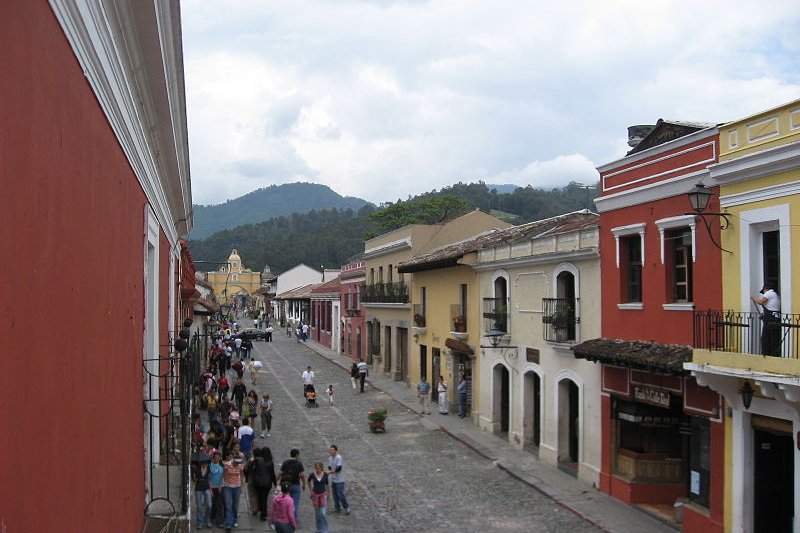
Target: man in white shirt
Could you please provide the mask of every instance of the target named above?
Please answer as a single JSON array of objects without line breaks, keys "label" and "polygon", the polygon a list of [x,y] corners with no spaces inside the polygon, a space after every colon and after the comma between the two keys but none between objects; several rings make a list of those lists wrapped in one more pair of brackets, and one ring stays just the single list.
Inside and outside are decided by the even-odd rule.
[{"label": "man in white shirt", "polygon": [[306,370],[302,374],[303,383],[304,387],[304,393],[310,390],[314,390],[314,380],[315,376],[310,366],[308,366]]},{"label": "man in white shirt", "polygon": [[762,355],[777,356],[781,355],[780,297],[769,283],[765,283],[762,289],[758,295],[751,296],[751,300],[763,307],[762,320],[761,349]]},{"label": "man in white shirt", "polygon": [[236,350],[236,354],[237,358],[241,358],[241,353],[242,339],[237,337],[234,341]]},{"label": "man in white shirt", "polygon": [[368,367],[367,363],[362,360],[364,359],[360,359],[357,365],[359,377],[360,387],[360,392],[362,393],[364,392],[365,380],[367,376],[368,371]]},{"label": "man in white shirt", "polygon": [[309,328],[309,324],[304,323],[301,328],[302,334],[302,340],[305,341],[308,339]]},{"label": "man in white shirt", "polygon": [[332,489],[335,508],[334,512],[339,513],[343,507],[345,514],[350,514],[350,508],[345,493],[345,478],[343,461],[336,445],[331,445],[329,449],[329,456],[327,470]]}]

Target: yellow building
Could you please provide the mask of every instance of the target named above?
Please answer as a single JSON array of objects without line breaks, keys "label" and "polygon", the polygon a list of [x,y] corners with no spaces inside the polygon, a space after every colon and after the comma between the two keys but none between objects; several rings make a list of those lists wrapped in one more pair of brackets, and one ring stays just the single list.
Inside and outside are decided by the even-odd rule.
[{"label": "yellow building", "polygon": [[366,310],[367,342],[367,361],[377,371],[382,371],[396,380],[413,384],[420,374],[411,368],[409,349],[412,323],[411,291],[415,289],[410,276],[398,272],[397,265],[429,250],[464,239],[494,228],[504,228],[511,225],[477,209],[463,215],[439,224],[414,224],[405,226],[366,241],[364,254],[366,282],[361,294],[361,300]]},{"label": "yellow building", "polygon": [[244,267],[237,250],[233,249],[228,259],[227,264],[222,266],[218,271],[208,272],[206,281],[213,289],[219,303],[234,303],[242,309],[249,304],[250,299],[254,292],[261,288],[261,274]]},{"label": "yellow building", "polygon": [[[695,348],[692,362],[684,366],[694,374],[701,385],[706,384],[723,395],[729,407],[726,421],[725,482],[725,531],[797,531],[793,516],[800,516],[800,468],[796,459],[800,426],[800,265],[795,260],[800,244],[800,101],[796,101],[720,126],[720,162],[709,167],[711,184],[720,186],[720,204],[730,223],[722,232],[721,245],[727,252],[722,252],[723,310],[695,311]],[[780,313],[767,313],[752,300],[764,285],[771,285],[780,296]]]}]

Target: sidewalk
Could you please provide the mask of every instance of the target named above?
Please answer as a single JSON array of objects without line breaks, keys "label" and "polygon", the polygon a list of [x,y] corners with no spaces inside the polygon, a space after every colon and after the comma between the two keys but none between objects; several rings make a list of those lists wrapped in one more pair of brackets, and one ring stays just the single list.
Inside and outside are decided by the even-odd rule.
[{"label": "sidewalk", "polygon": [[[432,416],[423,418],[424,422],[434,429],[439,429],[494,463],[502,470],[551,498],[558,504],[605,531],[612,533],[675,533],[676,529],[637,509],[621,502],[564,473],[543,464],[530,453],[517,450],[506,441],[476,427],[467,419],[462,420],[456,416],[440,416],[434,412]],[[419,404],[415,392],[404,383],[394,381],[385,376],[371,374],[367,381],[369,385],[388,394],[396,401],[411,411],[418,413]],[[349,373],[353,359],[337,353],[309,339],[305,345]]]}]

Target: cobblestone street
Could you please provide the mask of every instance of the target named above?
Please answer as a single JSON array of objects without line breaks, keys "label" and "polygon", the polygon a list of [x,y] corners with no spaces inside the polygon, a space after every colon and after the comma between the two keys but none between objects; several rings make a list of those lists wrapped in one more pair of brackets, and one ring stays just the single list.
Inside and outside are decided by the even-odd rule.
[{"label": "cobblestone street", "polygon": [[[265,364],[257,387],[258,393],[268,390],[275,404],[271,438],[257,439],[255,446],[270,446],[277,466],[287,458],[291,448],[298,447],[307,472],[312,470],[314,461],[327,461],[329,444],[337,444],[344,459],[347,476],[347,495],[353,511],[350,515],[332,513],[332,500],[329,507],[331,531],[353,533],[447,531],[516,532],[552,531],[600,531],[551,499],[499,469],[492,463],[442,431],[428,420],[441,416],[434,411],[423,418],[394,401],[388,394],[370,388],[363,394],[353,394],[347,373],[303,344],[279,335],[274,343],[255,342],[254,357]],[[315,371],[319,408],[306,408],[302,396],[301,372],[309,365]],[[386,407],[389,413],[386,434],[373,434],[368,430],[367,413],[371,407]],[[269,531],[269,525],[249,517],[247,501],[244,497],[240,508],[239,530]],[[298,531],[315,531],[313,512],[307,492],[301,500]],[[334,405],[330,406],[323,390],[332,383],[336,392]]]}]

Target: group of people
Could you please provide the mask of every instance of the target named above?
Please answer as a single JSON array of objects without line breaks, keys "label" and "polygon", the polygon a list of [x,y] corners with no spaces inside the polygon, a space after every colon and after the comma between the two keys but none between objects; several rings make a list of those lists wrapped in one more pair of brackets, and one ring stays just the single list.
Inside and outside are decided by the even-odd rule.
[{"label": "group of people", "polygon": [[294,332],[294,334],[298,343],[302,341],[304,342],[307,341],[309,335],[310,327],[308,324],[301,321],[300,320],[294,328],[293,327],[291,322],[287,322],[286,336],[290,338]]},{"label": "group of people", "polygon": [[[259,515],[261,521],[271,520],[274,530],[280,533],[293,533],[296,528],[302,493],[308,490],[315,513],[315,525],[317,533],[329,533],[327,515],[328,499],[332,494],[334,503],[334,512],[350,514],[350,508],[345,492],[345,478],[344,463],[336,445],[330,445],[327,466],[321,461],[314,462],[314,471],[306,476],[299,449],[291,449],[290,458],[281,464],[279,471],[276,476],[272,453],[269,447],[256,448],[249,457],[236,445],[229,450],[212,452],[210,463],[205,461],[197,461],[192,467],[198,529],[214,527],[224,528],[227,533],[238,526],[238,513],[242,487],[246,487],[253,516]],[[273,487],[278,487],[270,507],[269,494]]]},{"label": "group of people", "polygon": [[[431,414],[429,403],[432,389],[427,377],[423,375],[416,387],[420,406],[420,415]],[[459,397],[459,417],[464,419],[467,415],[468,382],[464,373],[461,373],[457,390]],[[440,375],[437,385],[437,395],[438,413],[446,415],[450,412],[447,397],[447,386],[443,376]]]}]

